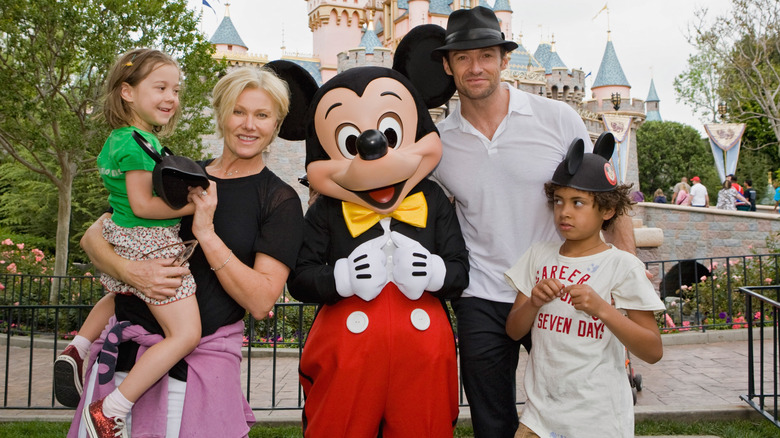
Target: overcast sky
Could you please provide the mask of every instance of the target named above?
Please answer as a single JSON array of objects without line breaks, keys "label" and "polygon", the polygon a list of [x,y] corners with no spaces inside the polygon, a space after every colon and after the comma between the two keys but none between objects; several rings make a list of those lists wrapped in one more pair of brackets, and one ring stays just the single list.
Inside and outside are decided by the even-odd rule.
[{"label": "overcast sky", "polygon": [[[652,77],[660,100],[660,111],[664,121],[677,121],[690,125],[703,132],[702,121],[697,118],[689,107],[676,101],[673,85],[674,78],[687,67],[687,58],[695,49],[686,41],[687,29],[694,19],[694,12],[706,5],[712,15],[724,15],[730,8],[730,0],[560,0],[548,2],[512,0],[513,18],[513,31],[517,37],[522,31],[522,44],[533,54],[541,40],[549,41],[554,34],[557,52],[567,67],[593,73],[586,79],[587,95],[590,96],[590,87],[597,74],[607,41],[607,30],[609,25],[614,46],[624,72],[631,86],[631,98],[646,99]],[[286,51],[312,55],[312,34],[308,27],[307,5],[305,0],[206,0],[217,13],[202,5],[202,0],[189,0],[190,5],[198,11],[203,10],[201,30],[210,38],[224,14],[225,3],[229,1],[231,18],[242,38],[252,53],[267,55],[270,60],[281,58],[281,45],[286,46]],[[605,11],[599,12],[608,3],[609,14]],[[491,6],[495,0],[486,0]]]}]

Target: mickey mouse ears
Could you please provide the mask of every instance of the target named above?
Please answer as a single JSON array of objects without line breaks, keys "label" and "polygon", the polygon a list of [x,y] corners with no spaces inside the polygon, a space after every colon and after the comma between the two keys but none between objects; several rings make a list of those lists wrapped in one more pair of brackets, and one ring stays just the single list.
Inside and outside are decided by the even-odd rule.
[{"label": "mickey mouse ears", "polygon": [[284,139],[294,141],[306,139],[306,125],[298,122],[304,119],[310,105],[312,97],[319,87],[315,80],[304,68],[297,64],[289,61],[281,60],[275,60],[265,65],[265,67],[271,70],[281,78],[286,81],[290,90],[290,106],[288,114],[280,129],[279,136]]},{"label": "mickey mouse ears", "polygon": [[406,34],[399,44],[394,57],[393,69],[410,79],[415,88],[422,96],[427,108],[433,108],[443,105],[452,97],[456,90],[453,78],[445,72],[441,60],[436,61],[431,58],[431,52],[445,43],[445,29],[440,26],[432,24],[416,26]]},{"label": "mickey mouse ears", "polygon": [[604,132],[598,137],[592,154],[584,154],[584,140],[579,138],[572,142],[565,158],[556,169],[551,181],[555,184],[584,191],[601,192],[614,190],[618,183],[615,171],[612,165],[609,161],[613,155],[615,144],[614,135],[608,132]]}]

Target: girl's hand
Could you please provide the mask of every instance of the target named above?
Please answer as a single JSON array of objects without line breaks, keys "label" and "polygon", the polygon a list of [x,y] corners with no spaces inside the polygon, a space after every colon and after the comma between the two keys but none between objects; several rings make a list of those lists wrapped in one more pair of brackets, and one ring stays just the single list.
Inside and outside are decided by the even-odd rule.
[{"label": "girl's hand", "polygon": [[563,291],[567,293],[571,296],[572,304],[576,310],[584,311],[590,316],[600,318],[605,305],[610,307],[612,306],[603,299],[587,284],[576,284],[565,287]]},{"label": "girl's hand", "polygon": [[216,182],[210,180],[210,186],[205,190],[199,187],[191,188],[188,199],[195,205],[195,212],[193,218],[192,231],[196,239],[200,240],[210,233],[214,233],[213,217],[218,202]]},{"label": "girl's hand", "polygon": [[554,278],[549,278],[539,281],[532,290],[530,299],[533,306],[540,307],[545,304],[558,298],[563,294],[563,284],[558,280]]}]

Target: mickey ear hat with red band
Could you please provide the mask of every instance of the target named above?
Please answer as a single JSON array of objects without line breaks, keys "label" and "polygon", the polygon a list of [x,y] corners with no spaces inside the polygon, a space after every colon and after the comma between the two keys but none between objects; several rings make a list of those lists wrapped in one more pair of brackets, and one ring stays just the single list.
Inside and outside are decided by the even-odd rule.
[{"label": "mickey ear hat with red band", "polygon": [[578,138],[572,142],[566,157],[556,169],[551,182],[558,185],[591,192],[604,192],[614,190],[618,183],[615,171],[609,160],[612,156],[615,145],[615,140],[613,134],[604,131],[595,143],[593,153],[584,153],[584,140]]},{"label": "mickey ear hat with red band", "polygon": [[505,40],[495,13],[491,9],[480,6],[470,9],[458,9],[451,14],[448,20],[445,39],[445,45],[437,48],[431,52],[431,57],[435,60],[439,60],[450,50],[468,50],[501,45],[508,51],[516,49],[519,45],[512,41]]}]

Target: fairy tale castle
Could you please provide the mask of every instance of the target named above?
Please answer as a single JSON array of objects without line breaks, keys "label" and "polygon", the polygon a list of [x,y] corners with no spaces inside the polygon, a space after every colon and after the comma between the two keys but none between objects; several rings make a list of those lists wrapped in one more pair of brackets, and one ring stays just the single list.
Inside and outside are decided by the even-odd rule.
[{"label": "fairy tale castle", "polygon": [[[605,50],[596,76],[590,88],[590,96],[586,95],[585,74],[581,69],[569,68],[557,53],[554,40],[540,43],[532,54],[521,42],[522,35],[512,32],[512,10],[509,0],[494,0],[492,6],[485,0],[307,0],[309,25],[313,40],[313,55],[305,56],[286,54],[281,58],[295,62],[307,69],[320,84],[346,69],[365,65],[392,66],[392,55],[402,37],[413,27],[424,24],[436,24],[446,28],[448,17],[454,10],[479,6],[491,8],[498,18],[506,38],[515,40],[520,46],[512,52],[508,68],[502,72],[502,80],[522,90],[565,102],[579,112],[594,140],[605,128],[605,117],[630,117],[629,158],[625,181],[638,186],[638,172],[636,160],[636,129],[646,120],[661,120],[658,98],[653,81],[646,99],[632,98],[630,85],[622,69],[608,31]],[[225,15],[210,40],[216,50],[215,57],[226,60],[232,65],[263,65],[269,61],[266,56],[251,54],[230,18],[229,3]],[[267,150],[266,163],[281,177],[292,185],[304,172],[304,148],[302,144],[278,140]],[[435,122],[449,113],[447,107],[432,111]],[[221,147],[221,142],[211,139],[212,147]],[[457,94],[447,106],[457,104]],[[305,199],[304,187],[296,187]]]}]

